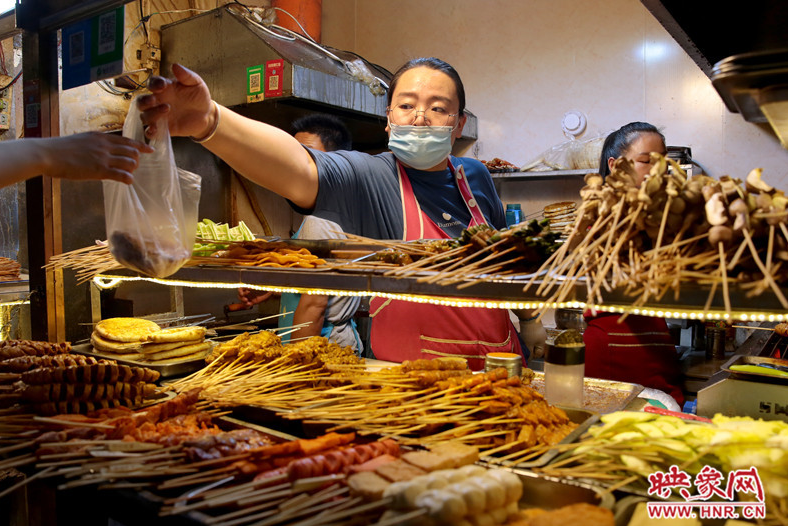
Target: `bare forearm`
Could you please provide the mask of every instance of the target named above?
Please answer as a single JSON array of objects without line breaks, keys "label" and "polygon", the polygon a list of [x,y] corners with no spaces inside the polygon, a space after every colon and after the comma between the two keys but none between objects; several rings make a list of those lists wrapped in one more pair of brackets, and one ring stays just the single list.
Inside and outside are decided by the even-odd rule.
[{"label": "bare forearm", "polygon": [[5,186],[19,182],[43,174],[46,170],[46,164],[45,157],[36,151],[37,145],[32,141],[39,141],[42,139],[28,139],[22,140],[0,142],[0,159],[2,159],[2,163],[0,163],[0,186]]},{"label": "bare forearm", "polygon": [[150,153],[154,149],[144,144],[124,137],[94,132],[89,132],[65,137],[28,138],[0,143],[0,185],[3,186],[21,181],[40,175],[76,180],[109,179],[126,183],[132,183],[132,173],[137,167],[141,153]]},{"label": "bare forearm", "polygon": [[281,129],[249,119],[222,107],[219,125],[214,136],[203,145],[226,162],[241,175],[305,208],[313,208],[318,188],[317,170],[313,160],[303,147],[290,135]]},{"label": "bare forearm", "polygon": [[299,325],[309,322],[309,324],[291,334],[292,339],[302,338],[320,335],[323,325],[328,300],[328,296],[306,295],[301,295],[298,305],[293,315],[293,325]]}]

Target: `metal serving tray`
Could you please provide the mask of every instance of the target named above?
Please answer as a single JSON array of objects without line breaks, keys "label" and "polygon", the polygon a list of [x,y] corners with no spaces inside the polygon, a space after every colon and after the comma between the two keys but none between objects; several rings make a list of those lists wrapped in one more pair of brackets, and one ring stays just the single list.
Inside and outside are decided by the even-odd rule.
[{"label": "metal serving tray", "polygon": [[[642,385],[616,381],[585,377],[584,382],[584,410],[604,414],[622,410],[628,406],[644,389]],[[531,385],[538,393],[545,395],[544,373],[535,371]]]},{"label": "metal serving tray", "polygon": [[[733,378],[744,380],[788,385],[788,373],[784,372],[788,367],[788,360],[758,356],[740,355],[735,357],[723,366],[722,370],[729,372]],[[778,367],[783,373],[779,377],[769,373],[772,367]],[[734,369],[734,366],[740,366],[740,365],[756,367],[748,367],[746,371]],[[757,368],[763,368],[763,373],[758,372]]]},{"label": "metal serving tray", "polygon": [[584,503],[595,505],[612,510],[615,504],[615,498],[611,493],[600,487],[576,481],[547,476],[515,468],[513,472],[519,476],[523,484],[523,495],[520,501],[520,508],[532,508],[555,509],[573,504]]},{"label": "metal serving tray", "polygon": [[90,344],[77,344],[72,346],[72,352],[92,357],[99,359],[112,360],[120,364],[139,367],[145,367],[159,372],[162,379],[166,378],[184,375],[200,369],[205,366],[204,356],[200,358],[194,358],[187,360],[175,360],[164,362],[153,363],[122,359],[122,355],[114,354],[105,354],[97,352]]}]

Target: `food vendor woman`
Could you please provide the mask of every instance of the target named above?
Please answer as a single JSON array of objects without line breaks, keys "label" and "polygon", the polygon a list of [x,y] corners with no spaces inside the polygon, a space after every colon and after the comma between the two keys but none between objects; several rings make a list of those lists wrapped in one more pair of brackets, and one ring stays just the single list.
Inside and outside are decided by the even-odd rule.
[{"label": "food vendor woman", "polygon": [[[505,228],[504,210],[487,169],[477,160],[450,156],[452,145],[461,134],[466,120],[464,87],[454,67],[436,58],[419,58],[406,63],[392,78],[388,92],[387,125],[390,152],[374,155],[354,151],[322,152],[304,148],[291,136],[278,128],[240,116],[212,101],[207,86],[198,75],[179,65],[173,65],[174,80],[155,77],[149,83],[151,94],[140,97],[143,122],[154,129],[166,117],[172,136],[191,136],[247,178],[289,199],[296,210],[336,222],[346,232],[372,238],[413,240],[457,237],[468,226],[487,223],[496,228]],[[470,368],[482,369],[484,355],[490,352],[522,352],[518,336],[505,309],[455,308],[377,298],[371,302],[371,349],[377,359],[398,361],[448,356],[467,358]]]},{"label": "food vendor woman", "polygon": [[[620,314],[598,312],[596,316],[586,312],[587,326],[583,336],[586,347],[585,362],[585,376],[635,383],[666,392],[674,398],[681,407],[683,401],[679,357],[674,343],[664,319],[629,314],[622,321]],[[650,152],[657,152],[666,155],[665,137],[655,126],[642,122],[631,122],[607,136],[603,146],[599,172],[604,178],[608,175],[616,159],[622,156],[632,161],[641,183],[651,168]]]}]

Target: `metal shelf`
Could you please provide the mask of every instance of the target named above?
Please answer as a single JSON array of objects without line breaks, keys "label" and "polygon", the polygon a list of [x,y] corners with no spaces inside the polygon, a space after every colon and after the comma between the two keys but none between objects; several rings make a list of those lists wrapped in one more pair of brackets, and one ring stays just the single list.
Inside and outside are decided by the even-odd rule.
[{"label": "metal shelf", "polygon": [[[527,309],[545,305],[545,297],[535,295],[536,284],[523,292],[529,277],[504,278],[450,285],[438,285],[415,278],[398,278],[384,275],[382,271],[302,269],[298,270],[263,268],[197,266],[183,268],[173,275],[164,279],[149,278],[124,269],[101,274],[94,282],[101,287],[111,288],[126,280],[148,281],[165,285],[210,288],[236,288],[241,286],[273,291],[336,295],[374,295],[410,301],[463,306]],[[770,290],[756,298],[747,298],[747,292],[732,284],[729,295],[732,307],[730,313],[725,313],[723,293],[719,289],[707,305],[711,288],[693,284],[682,285],[678,301],[667,293],[663,299],[641,306],[633,306],[635,299],[618,290],[603,293],[603,304],[596,306],[598,310],[629,313],[677,319],[728,319],[740,321],[788,321],[788,312]],[[586,288],[582,283],[575,287],[573,300],[546,306],[584,308]]]},{"label": "metal shelf", "polygon": [[560,179],[575,178],[582,179],[587,173],[597,173],[598,169],[583,169],[579,170],[543,171],[521,172],[491,172],[492,178],[497,181],[511,181],[534,180]]}]

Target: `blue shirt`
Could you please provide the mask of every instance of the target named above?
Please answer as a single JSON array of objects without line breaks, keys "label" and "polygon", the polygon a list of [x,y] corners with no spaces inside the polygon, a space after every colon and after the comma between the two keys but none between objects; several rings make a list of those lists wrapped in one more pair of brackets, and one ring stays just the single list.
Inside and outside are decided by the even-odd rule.
[{"label": "blue shirt", "polygon": [[[403,231],[402,200],[394,155],[390,152],[373,155],[352,151],[322,152],[308,149],[317,166],[319,178],[319,190],[313,214],[337,223],[346,232],[374,239],[402,239]],[[431,172],[407,168],[406,171],[419,204],[428,217],[452,237],[458,237],[470,222],[471,216],[449,170]],[[480,210],[489,224],[496,229],[506,228],[503,206],[495,189],[492,178],[484,165],[476,159],[449,157],[454,167],[463,166],[472,192]],[[311,212],[294,206],[301,214]]]}]

